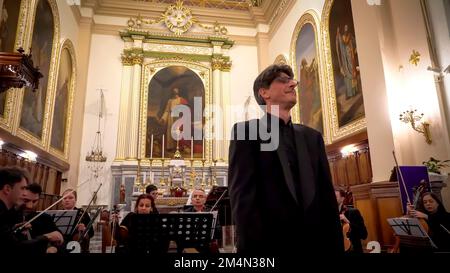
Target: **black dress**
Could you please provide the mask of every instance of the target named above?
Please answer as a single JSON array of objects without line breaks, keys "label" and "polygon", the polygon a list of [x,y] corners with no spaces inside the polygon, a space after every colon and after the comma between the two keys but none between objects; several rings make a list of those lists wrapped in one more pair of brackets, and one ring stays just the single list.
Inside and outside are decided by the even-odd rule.
[{"label": "black dress", "polygon": [[447,232],[450,231],[450,213],[443,211],[439,211],[434,214],[429,214],[427,222],[429,226],[429,234],[433,242],[437,245],[438,249],[437,251],[442,252],[450,252],[450,234]]}]

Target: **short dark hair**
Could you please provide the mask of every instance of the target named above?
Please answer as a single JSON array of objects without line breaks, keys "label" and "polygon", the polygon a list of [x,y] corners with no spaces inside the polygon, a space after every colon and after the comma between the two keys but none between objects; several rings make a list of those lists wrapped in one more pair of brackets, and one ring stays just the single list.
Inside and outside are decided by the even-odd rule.
[{"label": "short dark hair", "polygon": [[346,197],[347,193],[343,188],[339,187],[335,187],[334,190],[335,192],[339,192],[340,196],[342,197]]},{"label": "short dark hair", "polygon": [[268,88],[275,79],[275,78],[279,77],[281,73],[286,73],[290,78],[294,76],[292,69],[289,65],[283,64],[273,64],[263,70],[255,80],[253,86],[254,96],[256,100],[259,105],[266,105],[265,100],[260,96],[259,91],[262,88]]},{"label": "short dark hair", "polygon": [[24,179],[28,182],[29,182],[28,173],[27,171],[21,168],[14,166],[10,166],[6,167],[0,167],[0,191],[5,185],[9,185],[13,188],[14,184],[19,183]]},{"label": "short dark hair", "polygon": [[158,190],[158,189],[155,185],[151,184],[147,186],[145,191],[146,191],[147,194],[151,193],[153,191]]},{"label": "short dark hair", "polygon": [[26,189],[35,194],[36,194],[40,195],[42,192],[42,187],[37,183],[33,183],[29,184],[26,188]]}]

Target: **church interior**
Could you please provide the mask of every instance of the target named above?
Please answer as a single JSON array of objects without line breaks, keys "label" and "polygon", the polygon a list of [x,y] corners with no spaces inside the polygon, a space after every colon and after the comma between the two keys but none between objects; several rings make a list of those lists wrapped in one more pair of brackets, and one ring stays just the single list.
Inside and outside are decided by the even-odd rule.
[{"label": "church interior", "polygon": [[[43,187],[37,210],[44,210],[59,200],[67,190],[76,190],[76,206],[89,211],[98,240],[91,241],[90,252],[108,252],[112,239],[104,233],[109,232],[109,213],[116,210],[122,214],[135,210],[137,197],[151,184],[157,187],[156,209],[161,213],[177,212],[194,201],[194,189],[202,189],[207,203],[220,206],[227,197],[230,137],[234,123],[262,117],[263,113],[253,94],[253,84],[259,73],[272,64],[291,65],[297,85],[297,103],[291,111],[292,122],[305,125],[319,131],[323,137],[333,185],[345,191],[344,204],[360,211],[368,232],[362,242],[364,252],[398,252],[398,237],[389,220],[406,214],[405,204],[412,201],[419,182],[426,181],[427,187],[439,197],[444,207],[450,210],[449,166],[450,152],[450,0],[118,0],[0,0],[0,166],[17,166],[27,170],[31,181]],[[224,216],[221,225],[233,227],[232,217]],[[229,214],[230,207],[224,202],[219,213]],[[228,252],[224,237],[217,248]],[[61,210],[63,205],[60,201],[52,210]]]}]

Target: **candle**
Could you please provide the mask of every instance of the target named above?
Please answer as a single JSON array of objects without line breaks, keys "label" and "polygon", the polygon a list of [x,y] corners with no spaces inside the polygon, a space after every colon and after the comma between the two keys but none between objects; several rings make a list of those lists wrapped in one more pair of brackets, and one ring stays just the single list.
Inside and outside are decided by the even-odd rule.
[{"label": "candle", "polygon": [[202,142],[203,140],[202,147],[203,151],[202,152],[202,158],[205,159],[205,138],[203,138]]},{"label": "candle", "polygon": [[151,148],[150,155],[150,159],[152,159],[153,151],[153,133],[151,136]]},{"label": "candle", "polygon": [[165,150],[164,141],[164,135],[163,133],[162,140],[162,157],[164,160],[164,148]]},{"label": "candle", "polygon": [[193,157],[193,137],[191,137],[191,160]]}]

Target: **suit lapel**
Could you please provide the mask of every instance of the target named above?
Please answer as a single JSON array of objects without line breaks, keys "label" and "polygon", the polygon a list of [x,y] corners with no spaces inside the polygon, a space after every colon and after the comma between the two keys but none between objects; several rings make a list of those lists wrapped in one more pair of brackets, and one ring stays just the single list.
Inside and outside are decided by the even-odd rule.
[{"label": "suit lapel", "polygon": [[[279,157],[283,172],[285,180],[285,181],[292,196],[297,204],[298,204],[297,194],[295,188],[293,178],[291,172],[289,168],[289,163],[287,157],[283,151],[282,143],[280,134],[278,134],[279,139],[278,144],[279,144],[276,150],[278,157]],[[264,132],[268,132],[268,128],[273,129],[269,127],[271,127],[270,122],[268,123],[267,115],[264,115],[260,120],[260,125],[262,130],[267,130]]]},{"label": "suit lapel", "polygon": [[305,210],[310,206],[313,200],[316,191],[316,187],[314,174],[313,169],[311,165],[312,164],[308,149],[306,144],[306,140],[300,126],[298,125],[294,125],[294,129],[295,141],[298,159],[299,167],[300,186],[302,196],[303,206]]}]

